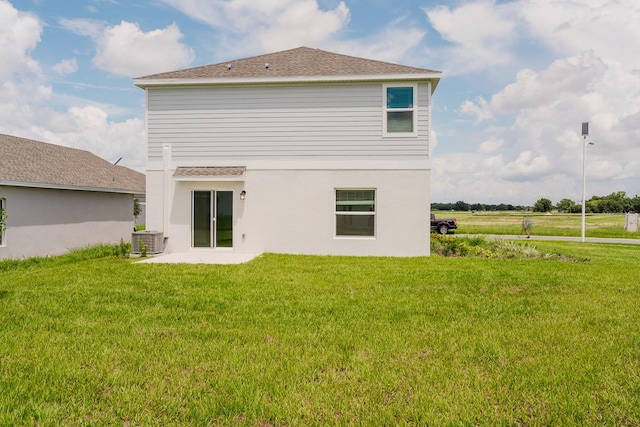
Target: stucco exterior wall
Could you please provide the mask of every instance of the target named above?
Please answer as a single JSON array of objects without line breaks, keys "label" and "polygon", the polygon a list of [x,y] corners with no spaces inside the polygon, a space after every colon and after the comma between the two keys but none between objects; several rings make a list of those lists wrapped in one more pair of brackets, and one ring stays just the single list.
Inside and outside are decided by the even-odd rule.
[{"label": "stucco exterior wall", "polygon": [[[430,170],[270,170],[248,169],[243,182],[177,182],[169,179],[168,191],[170,211],[168,229],[163,230],[161,210],[152,209],[156,214],[147,216],[148,228],[163,231],[168,238],[166,252],[187,251],[191,249],[191,192],[195,190],[233,190],[234,220],[233,251],[239,253],[261,253],[265,252],[326,255],[421,256],[429,255],[429,206]],[[336,237],[335,189],[376,189],[375,237]],[[148,186],[146,190],[161,197],[161,189]],[[239,195],[242,190],[246,190],[246,199],[241,201]],[[150,182],[159,182],[150,174]],[[157,200],[150,193],[149,200]]]},{"label": "stucco exterior wall", "polygon": [[129,243],[134,226],[133,209],[133,195],[114,193],[2,186],[2,193],[6,198],[7,228],[3,244],[0,248],[0,259],[13,259],[62,254],[72,249],[99,243],[119,243],[121,239]]},{"label": "stucco exterior wall", "polygon": [[[239,225],[245,234],[245,240],[241,243],[243,250],[250,253],[275,252],[328,255],[418,256],[429,255],[429,204],[430,172],[417,170],[319,170],[313,171],[292,170],[288,171],[247,171],[246,196],[243,216],[238,218]],[[336,237],[335,189],[376,189],[375,237]]]}]

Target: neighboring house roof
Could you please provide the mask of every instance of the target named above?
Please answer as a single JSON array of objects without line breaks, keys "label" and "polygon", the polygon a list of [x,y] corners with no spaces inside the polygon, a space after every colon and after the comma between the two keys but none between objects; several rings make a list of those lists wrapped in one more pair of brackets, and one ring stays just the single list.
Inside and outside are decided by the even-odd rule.
[{"label": "neighboring house roof", "polygon": [[151,75],[133,79],[136,86],[144,87],[155,85],[184,83],[227,83],[271,81],[295,81],[360,80],[399,79],[432,79],[434,90],[440,78],[442,72],[333,53],[307,47],[300,47],[294,49],[210,65]]},{"label": "neighboring house roof", "polygon": [[0,134],[0,185],[66,189],[141,194],[145,194],[145,176],[137,171],[121,166],[115,165],[87,151],[45,143],[4,134]]}]

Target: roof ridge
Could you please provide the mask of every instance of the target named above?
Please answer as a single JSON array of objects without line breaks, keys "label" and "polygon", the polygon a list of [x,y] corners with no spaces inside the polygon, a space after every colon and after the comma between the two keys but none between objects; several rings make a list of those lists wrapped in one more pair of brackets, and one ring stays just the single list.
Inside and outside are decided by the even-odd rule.
[{"label": "roof ridge", "polygon": [[302,46],[296,48],[210,64],[173,71],[158,73],[134,79],[138,84],[144,85],[144,81],[167,79],[171,80],[190,79],[251,79],[303,77],[313,78],[323,76],[342,76],[413,75],[418,74],[431,75],[427,78],[439,79],[440,72],[428,69],[398,64],[391,62],[358,57],[341,53],[330,52],[317,48]]},{"label": "roof ridge", "polygon": [[254,59],[252,60],[258,59],[262,57],[269,56],[278,53],[284,53],[293,51],[305,48],[312,49],[304,46],[300,46],[300,47],[289,49],[283,51],[267,53],[230,60],[218,62],[216,63],[203,65],[165,72],[156,73],[149,75],[137,77],[136,79],[142,79],[151,78],[154,76],[180,71],[184,72],[196,70],[210,67],[231,64],[229,63],[244,61]]}]

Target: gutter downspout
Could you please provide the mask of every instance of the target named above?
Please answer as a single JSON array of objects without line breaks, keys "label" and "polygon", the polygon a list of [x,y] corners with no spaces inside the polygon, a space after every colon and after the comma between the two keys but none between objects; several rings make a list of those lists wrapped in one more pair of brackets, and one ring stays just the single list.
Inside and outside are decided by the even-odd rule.
[{"label": "gutter downspout", "polygon": [[171,166],[171,145],[163,145],[163,191],[162,189],[163,197],[163,231],[165,239],[170,236],[170,191],[171,179],[169,170]]},{"label": "gutter downspout", "polygon": [[[427,104],[428,113],[427,111],[428,129],[427,135],[428,151],[428,169],[429,183],[428,181],[429,201],[428,206],[426,206],[427,216],[431,219],[431,195],[432,163],[432,83],[430,79],[427,83],[427,95],[428,99]],[[429,227],[427,243],[428,242],[427,247],[427,256],[431,256],[430,244],[431,234],[431,228]]]}]

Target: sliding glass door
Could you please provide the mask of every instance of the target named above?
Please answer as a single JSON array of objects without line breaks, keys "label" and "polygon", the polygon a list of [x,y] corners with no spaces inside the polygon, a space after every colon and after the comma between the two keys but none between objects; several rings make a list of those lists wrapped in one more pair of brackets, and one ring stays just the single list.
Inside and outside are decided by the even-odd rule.
[{"label": "sliding glass door", "polygon": [[192,247],[232,248],[233,236],[233,191],[212,191],[193,191],[192,196]]}]

